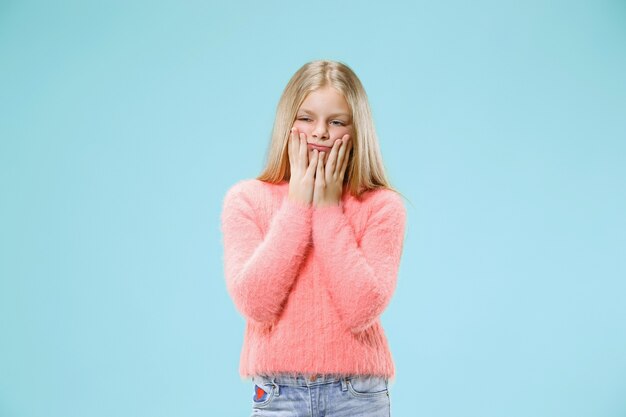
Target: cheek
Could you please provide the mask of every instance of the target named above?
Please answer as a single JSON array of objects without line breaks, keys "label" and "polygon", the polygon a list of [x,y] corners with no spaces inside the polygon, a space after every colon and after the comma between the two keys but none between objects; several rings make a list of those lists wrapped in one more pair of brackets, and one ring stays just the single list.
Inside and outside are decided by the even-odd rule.
[{"label": "cheek", "polygon": [[341,139],[344,135],[348,134],[352,139],[353,137],[353,129],[352,129],[348,127],[337,127],[333,132],[332,137],[335,139]]},{"label": "cheek", "polygon": [[307,136],[310,136],[310,129],[308,125],[304,122],[296,120],[293,124],[293,127],[297,128],[299,132],[303,132],[307,134]]}]

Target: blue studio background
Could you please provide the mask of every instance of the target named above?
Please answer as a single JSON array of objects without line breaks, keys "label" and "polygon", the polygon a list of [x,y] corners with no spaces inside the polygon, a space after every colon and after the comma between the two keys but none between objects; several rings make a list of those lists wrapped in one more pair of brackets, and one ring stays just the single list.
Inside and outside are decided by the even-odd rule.
[{"label": "blue studio background", "polygon": [[0,417],[245,416],[251,413],[253,385],[237,376],[244,324],[225,289],[219,216],[224,192],[238,180],[257,176],[263,164],[278,98],[291,75],[308,60],[327,58],[348,63],[361,79],[369,95],[391,182],[407,197],[408,225],[397,290],[382,319],[398,371],[391,389],[392,416],[467,417],[626,416],[626,3],[618,0],[582,1],[364,2],[48,1],[2,0],[0,12]]}]

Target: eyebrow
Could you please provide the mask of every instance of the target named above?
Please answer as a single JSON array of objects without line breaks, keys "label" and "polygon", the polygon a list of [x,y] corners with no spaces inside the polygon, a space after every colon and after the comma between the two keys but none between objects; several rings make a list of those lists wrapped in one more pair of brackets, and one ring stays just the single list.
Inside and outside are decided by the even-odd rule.
[{"label": "eyebrow", "polygon": [[[350,117],[349,114],[341,112],[337,113],[335,113],[328,115],[332,117],[335,116],[344,116],[348,118]],[[301,112],[312,114],[316,115],[314,114],[316,113],[312,111],[307,109],[302,108],[300,111]]]}]

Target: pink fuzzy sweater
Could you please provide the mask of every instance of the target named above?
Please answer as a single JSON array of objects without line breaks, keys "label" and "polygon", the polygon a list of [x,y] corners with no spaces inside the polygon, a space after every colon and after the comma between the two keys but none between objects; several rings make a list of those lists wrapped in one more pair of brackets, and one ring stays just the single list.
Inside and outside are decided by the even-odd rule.
[{"label": "pink fuzzy sweater", "polygon": [[380,318],[395,290],[405,231],[406,212],[400,196],[391,190],[381,189],[366,192],[359,200],[345,192],[340,205],[319,207],[291,201],[287,198],[289,183],[272,184],[255,179],[244,179],[232,186],[225,195],[221,219],[224,249],[224,270],[227,290],[237,310],[247,320],[239,366],[239,375],[244,379],[259,374],[296,373],[319,373],[377,375],[395,379],[395,367]]}]

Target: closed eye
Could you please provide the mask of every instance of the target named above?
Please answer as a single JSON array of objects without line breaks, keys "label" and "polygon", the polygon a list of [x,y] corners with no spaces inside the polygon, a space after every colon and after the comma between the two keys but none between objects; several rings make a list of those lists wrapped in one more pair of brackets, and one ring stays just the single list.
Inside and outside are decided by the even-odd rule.
[{"label": "closed eye", "polygon": [[[331,121],[331,124],[335,124],[337,126],[345,126],[345,123],[339,120],[335,120]],[[306,122],[311,121],[311,119],[307,117],[301,117],[297,119]]]}]

